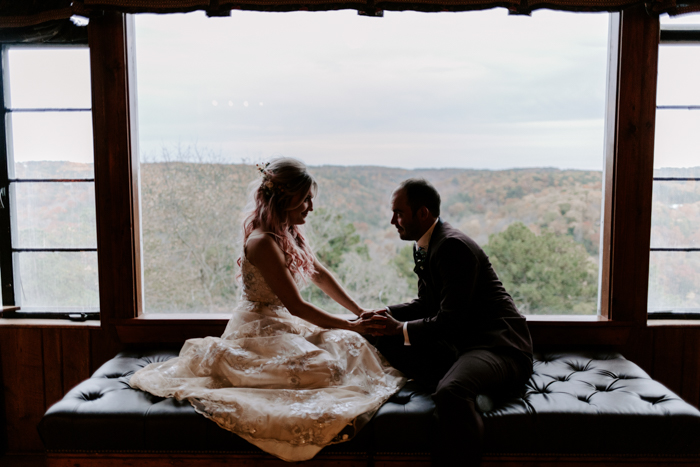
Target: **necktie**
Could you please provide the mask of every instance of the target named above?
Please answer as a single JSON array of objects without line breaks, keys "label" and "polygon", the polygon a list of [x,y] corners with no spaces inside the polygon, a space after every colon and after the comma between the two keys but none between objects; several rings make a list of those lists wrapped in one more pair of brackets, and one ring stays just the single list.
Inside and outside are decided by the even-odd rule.
[{"label": "necktie", "polygon": [[416,247],[414,251],[414,260],[415,264],[414,271],[417,274],[424,269],[427,254],[427,250],[421,247]]}]

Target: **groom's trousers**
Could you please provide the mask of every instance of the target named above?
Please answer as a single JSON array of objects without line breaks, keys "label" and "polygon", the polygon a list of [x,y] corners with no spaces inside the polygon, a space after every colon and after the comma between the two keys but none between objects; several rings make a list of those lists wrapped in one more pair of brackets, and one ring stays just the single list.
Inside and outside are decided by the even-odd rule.
[{"label": "groom's trousers", "polygon": [[460,353],[446,345],[438,344],[428,349],[419,349],[404,345],[403,336],[383,336],[376,343],[378,349],[393,366],[431,391],[436,405],[437,425],[433,445],[432,462],[434,466],[479,466],[481,458],[484,428],[481,416],[476,404],[476,397],[481,394],[497,399],[519,393],[532,372],[532,363],[528,358],[514,351],[477,349]]}]

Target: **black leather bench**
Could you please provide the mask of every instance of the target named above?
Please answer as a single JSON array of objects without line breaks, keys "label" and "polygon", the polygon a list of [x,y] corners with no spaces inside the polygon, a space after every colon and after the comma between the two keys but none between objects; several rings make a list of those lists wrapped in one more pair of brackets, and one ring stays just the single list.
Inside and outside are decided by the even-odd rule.
[{"label": "black leather bench", "polygon": [[[533,374],[521,398],[482,405],[485,430],[485,465],[587,465],[593,463],[608,465],[700,465],[700,412],[650,377],[636,365],[616,353],[577,351],[536,354]],[[98,369],[92,377],[72,389],[64,398],[49,409],[40,424],[39,430],[46,447],[49,466],[170,465],[269,465],[284,464],[195,412],[189,403],[157,397],[129,388],[128,379],[133,372],[149,363],[168,359],[177,355],[176,349],[121,353]],[[370,424],[349,442],[327,447],[310,463],[320,465],[415,465],[428,462],[432,442],[434,406],[429,394],[412,381],[382,406]]]}]

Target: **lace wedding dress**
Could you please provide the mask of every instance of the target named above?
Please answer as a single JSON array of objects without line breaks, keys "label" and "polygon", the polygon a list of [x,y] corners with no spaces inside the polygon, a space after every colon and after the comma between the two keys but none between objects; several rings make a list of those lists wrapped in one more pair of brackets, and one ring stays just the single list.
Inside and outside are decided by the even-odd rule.
[{"label": "lace wedding dress", "polygon": [[392,367],[363,337],[352,331],[322,329],[290,314],[271,290],[256,267],[243,257],[242,264],[243,293],[241,302],[234,312],[221,338],[209,337],[186,341],[178,357],[165,362],[150,364],[134,374],[129,382],[131,386],[161,397],[174,397],[180,400],[187,399],[198,412],[264,450],[286,461],[300,461],[310,459],[324,446],[349,440],[374,414],[380,406],[406,382],[404,376]]}]

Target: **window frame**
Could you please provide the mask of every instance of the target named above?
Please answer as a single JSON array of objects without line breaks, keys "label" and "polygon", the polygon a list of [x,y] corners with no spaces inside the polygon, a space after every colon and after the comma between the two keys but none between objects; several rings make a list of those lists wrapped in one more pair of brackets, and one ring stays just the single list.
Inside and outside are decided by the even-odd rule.
[{"label": "window frame", "polygon": [[[700,25],[686,25],[660,24],[659,44],[659,48],[664,45],[676,46],[679,45],[693,45],[700,48]],[[653,311],[647,306],[648,320],[696,320],[700,321],[700,312]],[[683,247],[650,247],[649,252],[650,257],[655,252],[688,252],[700,254],[700,248],[694,247],[685,248]],[[660,177],[652,176],[652,182],[670,182],[670,183],[687,181],[700,182],[700,177]],[[658,102],[655,107],[656,111],[670,109],[682,109],[700,112],[700,105],[658,105]]]},{"label": "window frame", "polygon": [[21,303],[17,303],[16,291],[21,281],[16,253],[49,252],[97,252],[97,248],[13,248],[13,237],[18,233],[12,223],[13,213],[17,210],[14,197],[10,195],[10,184],[31,182],[44,183],[95,183],[95,178],[78,180],[58,179],[26,179],[10,178],[11,153],[8,148],[13,139],[8,132],[10,115],[14,112],[42,112],[46,111],[69,112],[92,112],[92,108],[30,109],[7,107],[7,84],[9,80],[9,49],[25,48],[30,49],[61,49],[74,48],[89,49],[86,36],[82,39],[78,36],[77,40],[65,40],[59,39],[48,42],[14,42],[10,41],[0,44],[0,60],[1,64],[0,77],[0,109],[2,113],[2,126],[0,133],[0,200],[5,206],[0,209],[0,231],[4,233],[0,238],[0,270],[2,274],[1,293],[3,306],[0,317],[9,318],[53,319],[66,319],[74,321],[99,320],[99,310],[72,309],[50,311],[51,307],[30,310],[22,309]]},{"label": "window frame", "polygon": [[[539,344],[588,344],[623,345],[633,330],[645,326],[649,263],[656,85],[659,31],[658,17],[650,17],[643,6],[636,6],[616,14],[611,24],[605,151],[604,194],[600,299],[600,315],[590,317],[528,316],[532,337]],[[105,12],[102,16],[91,19],[89,30],[92,67],[93,121],[98,232],[100,295],[102,326],[113,330],[123,343],[180,343],[187,338],[221,334],[226,324],[227,315],[144,315],[141,307],[143,294],[141,280],[141,242],[139,216],[139,165],[135,93],[129,83],[134,83],[133,18],[117,12]]]}]

